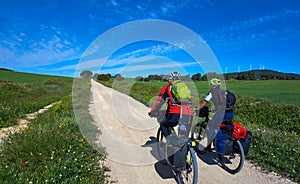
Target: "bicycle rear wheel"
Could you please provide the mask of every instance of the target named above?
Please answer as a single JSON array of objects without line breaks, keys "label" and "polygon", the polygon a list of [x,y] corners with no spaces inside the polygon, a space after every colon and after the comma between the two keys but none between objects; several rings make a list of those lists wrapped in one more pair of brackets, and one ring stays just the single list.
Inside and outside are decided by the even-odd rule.
[{"label": "bicycle rear wheel", "polygon": [[244,164],[245,156],[244,157],[244,152],[241,142],[237,140],[235,141],[234,142],[234,147],[233,149],[234,153],[230,155],[225,155],[223,158],[223,162],[221,162],[222,165],[225,170],[232,174],[235,174],[239,172],[242,168]]},{"label": "bicycle rear wheel", "polygon": [[198,180],[198,170],[197,161],[194,149],[191,147],[190,147],[187,154],[186,158],[187,164],[186,163],[186,168],[179,168],[179,170],[177,176],[177,180],[179,184],[197,184]]}]

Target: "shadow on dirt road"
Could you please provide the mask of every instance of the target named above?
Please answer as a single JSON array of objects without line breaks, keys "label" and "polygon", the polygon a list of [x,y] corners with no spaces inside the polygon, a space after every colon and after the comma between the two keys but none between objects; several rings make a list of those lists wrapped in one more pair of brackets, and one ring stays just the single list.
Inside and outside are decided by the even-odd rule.
[{"label": "shadow on dirt road", "polygon": [[152,148],[150,152],[151,152],[152,156],[157,160],[158,160],[154,165],[155,170],[159,176],[163,179],[172,179],[172,178],[176,181],[175,171],[173,167],[168,164],[164,161],[160,160],[160,157],[157,148],[157,138],[152,136],[148,138],[151,139],[147,141],[142,147],[150,147]]}]

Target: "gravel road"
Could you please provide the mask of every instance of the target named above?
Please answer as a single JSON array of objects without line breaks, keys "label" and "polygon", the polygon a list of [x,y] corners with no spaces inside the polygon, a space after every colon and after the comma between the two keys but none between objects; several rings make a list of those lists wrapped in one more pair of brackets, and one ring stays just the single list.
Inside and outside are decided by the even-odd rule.
[{"label": "gravel road", "polygon": [[[158,128],[158,124],[155,120],[148,117],[149,108],[128,96],[106,87],[92,80],[92,85],[91,89],[92,95],[92,101],[90,107],[90,112],[93,117],[96,124],[102,133],[99,137],[100,144],[105,147],[108,157],[105,164],[111,168],[111,175],[113,179],[122,184],[145,184],[176,183],[174,176],[170,167],[160,164],[155,153],[155,140],[156,132]],[[290,184],[294,183],[273,173],[266,174],[250,163],[246,161],[242,171],[234,175],[230,174],[223,169],[215,162],[213,153],[209,153],[198,156],[198,162],[199,174],[198,183],[218,184],[223,183],[237,184],[246,183],[244,184],[263,183]]]}]

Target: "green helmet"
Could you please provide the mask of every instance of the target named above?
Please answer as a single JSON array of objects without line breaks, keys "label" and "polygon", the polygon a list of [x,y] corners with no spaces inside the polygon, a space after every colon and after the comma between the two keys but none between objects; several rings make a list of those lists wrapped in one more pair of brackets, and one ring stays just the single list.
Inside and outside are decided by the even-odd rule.
[{"label": "green helmet", "polygon": [[221,80],[216,78],[214,78],[210,80],[210,85],[219,86],[221,86]]}]

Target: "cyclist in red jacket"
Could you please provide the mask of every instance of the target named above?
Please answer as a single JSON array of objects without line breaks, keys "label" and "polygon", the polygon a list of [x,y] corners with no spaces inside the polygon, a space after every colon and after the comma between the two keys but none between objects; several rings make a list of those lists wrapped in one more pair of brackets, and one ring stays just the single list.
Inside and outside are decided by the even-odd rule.
[{"label": "cyclist in red jacket", "polygon": [[[172,94],[171,87],[173,83],[180,80],[180,76],[179,72],[174,71],[176,72],[171,72],[168,77],[168,81],[169,83],[164,86],[161,90],[159,94],[159,96],[155,104],[149,113],[150,118],[151,117],[155,117],[162,106],[166,101],[167,105],[167,109],[164,120],[160,123],[160,125],[165,136],[167,137],[170,133],[168,127],[173,127],[177,126],[179,122],[188,122],[188,120],[192,120],[193,110],[191,103],[189,104],[176,104],[173,99],[174,99],[174,95]],[[187,127],[187,132],[189,132],[190,127]]]}]

